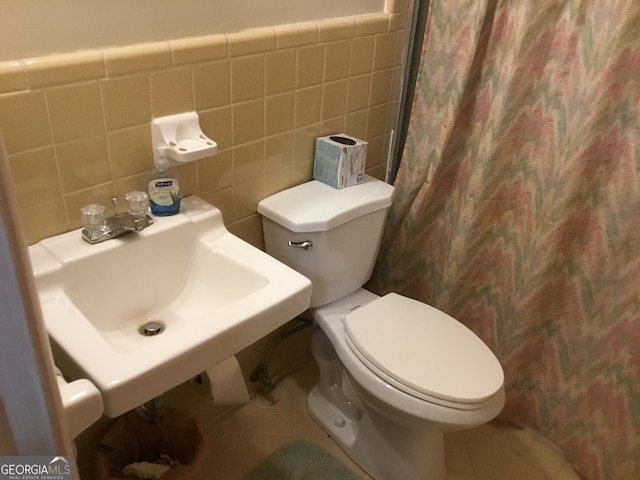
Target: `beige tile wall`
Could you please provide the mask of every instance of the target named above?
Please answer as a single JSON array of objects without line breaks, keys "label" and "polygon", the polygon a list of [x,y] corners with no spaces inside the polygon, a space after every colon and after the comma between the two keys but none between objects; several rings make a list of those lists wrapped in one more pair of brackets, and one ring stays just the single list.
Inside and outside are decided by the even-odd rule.
[{"label": "beige tile wall", "polygon": [[315,137],[342,131],[370,142],[366,172],[383,179],[391,131],[395,122],[405,40],[406,1],[388,1],[387,13],[139,45],[0,63],[0,125],[6,144],[27,243],[80,227],[79,208],[88,203],[109,204],[109,198],[133,190],[144,190],[149,172],[153,167],[149,124],[153,117],[196,110],[199,114],[202,130],[219,143],[218,155],[177,167],[185,195],[196,194],[220,208],[231,231],[259,247],[263,242],[256,204],[261,198],[311,178]]}]

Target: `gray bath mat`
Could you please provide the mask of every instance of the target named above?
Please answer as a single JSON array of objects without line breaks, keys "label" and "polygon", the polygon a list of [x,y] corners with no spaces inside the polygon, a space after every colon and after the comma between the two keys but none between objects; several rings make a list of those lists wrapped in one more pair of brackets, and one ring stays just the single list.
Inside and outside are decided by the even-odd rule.
[{"label": "gray bath mat", "polygon": [[319,446],[309,442],[301,441],[295,441],[285,445],[274,452],[244,477],[244,480],[362,480],[353,471]]}]

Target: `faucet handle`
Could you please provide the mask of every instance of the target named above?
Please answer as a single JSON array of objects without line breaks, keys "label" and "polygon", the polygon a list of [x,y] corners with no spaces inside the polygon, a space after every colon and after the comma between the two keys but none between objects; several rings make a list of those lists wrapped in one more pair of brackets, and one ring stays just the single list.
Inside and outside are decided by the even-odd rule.
[{"label": "faucet handle", "polygon": [[125,198],[128,203],[128,211],[131,215],[138,216],[146,216],[149,206],[149,198],[147,192],[138,191],[134,191],[126,194]]},{"label": "faucet handle", "polygon": [[81,208],[83,225],[88,232],[95,233],[99,233],[104,230],[106,221],[105,212],[105,207],[98,204],[89,204]]}]

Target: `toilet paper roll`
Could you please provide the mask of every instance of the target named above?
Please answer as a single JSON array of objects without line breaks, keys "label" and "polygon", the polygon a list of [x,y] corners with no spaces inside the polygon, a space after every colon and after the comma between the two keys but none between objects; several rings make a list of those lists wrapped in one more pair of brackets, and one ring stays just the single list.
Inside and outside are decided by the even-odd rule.
[{"label": "toilet paper roll", "polygon": [[229,405],[244,404],[249,402],[249,396],[241,369],[235,356],[231,356],[218,364],[208,369],[191,382],[199,396],[206,399],[212,400],[214,405]]}]

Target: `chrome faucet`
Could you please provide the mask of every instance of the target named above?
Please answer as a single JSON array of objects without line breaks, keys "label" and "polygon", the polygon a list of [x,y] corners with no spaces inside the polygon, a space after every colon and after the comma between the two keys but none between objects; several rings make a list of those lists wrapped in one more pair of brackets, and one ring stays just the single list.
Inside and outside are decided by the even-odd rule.
[{"label": "chrome faucet", "polygon": [[142,192],[131,192],[126,195],[126,198],[129,203],[129,211],[125,213],[118,213],[117,208],[118,201],[117,197],[111,197],[114,212],[112,216],[105,218],[105,209],[102,205],[92,204],[86,206],[81,209],[85,226],[82,230],[81,234],[83,240],[91,244],[95,244],[127,234],[131,232],[139,232],[153,224],[152,218],[147,214],[148,204],[148,197],[146,193]]}]

